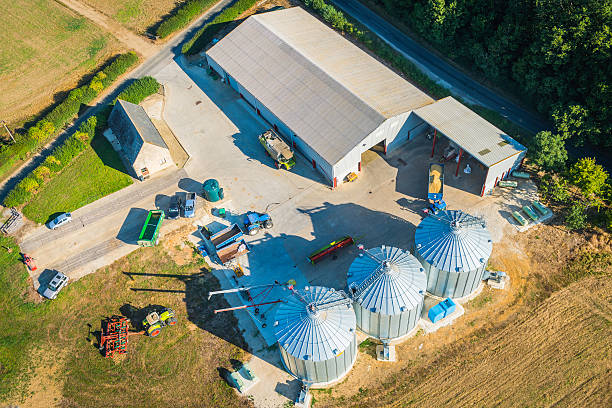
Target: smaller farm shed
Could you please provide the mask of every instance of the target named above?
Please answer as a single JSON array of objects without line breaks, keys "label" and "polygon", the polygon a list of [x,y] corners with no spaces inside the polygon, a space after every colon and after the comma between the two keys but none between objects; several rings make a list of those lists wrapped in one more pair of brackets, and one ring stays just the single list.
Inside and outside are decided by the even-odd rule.
[{"label": "smaller farm shed", "polygon": [[138,178],[142,179],[146,178],[152,174],[170,166],[174,165],[169,149],[161,135],[145,111],[141,106],[118,99],[109,117],[109,126],[121,145],[121,151],[125,159]]},{"label": "smaller farm shed", "polygon": [[460,148],[457,166],[458,171],[462,156],[468,154],[485,167],[486,172],[481,189],[481,196],[493,189],[499,181],[504,179],[521,164],[526,152],[526,148],[489,122],[450,96],[429,105],[414,110],[414,114],[420,118],[435,130],[435,135],[433,141],[435,147],[436,139],[443,135]]}]

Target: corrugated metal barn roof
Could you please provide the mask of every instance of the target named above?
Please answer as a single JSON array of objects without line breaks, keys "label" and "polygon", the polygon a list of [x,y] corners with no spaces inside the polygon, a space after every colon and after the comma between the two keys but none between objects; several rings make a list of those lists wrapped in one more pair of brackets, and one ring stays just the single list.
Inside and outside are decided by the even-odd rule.
[{"label": "corrugated metal barn roof", "polygon": [[513,156],[527,149],[526,148],[489,122],[450,96],[440,100],[433,104],[417,109],[413,112],[458,145],[485,166],[489,167],[505,159]]},{"label": "corrugated metal barn roof", "polygon": [[[290,295],[286,302],[281,305],[276,314],[276,326],[275,331],[279,344],[290,354],[299,359],[317,361],[324,361],[341,354],[350,343],[355,334],[356,318],[352,306],[341,305],[315,313],[312,313],[304,302],[294,295]],[[309,303],[319,303],[342,299],[344,297],[334,290],[324,287],[312,286],[298,292]]]},{"label": "corrugated metal barn roof", "polygon": [[207,54],[307,143],[332,165],[336,163],[388,118],[434,102],[431,98],[299,7],[251,16],[209,50]]},{"label": "corrugated metal barn roof", "polygon": [[143,107],[123,100],[118,99],[115,105],[119,105],[122,110],[132,123],[140,136],[144,142],[149,143],[168,149],[167,145],[145,111]]},{"label": "corrugated metal barn roof", "polygon": [[421,264],[414,256],[397,248],[384,246],[368,250],[370,254],[383,262],[378,262],[370,257],[362,254],[356,258],[350,266],[347,281],[350,290],[352,285],[358,287],[380,268],[385,269],[383,273],[364,290],[357,300],[364,308],[374,312],[389,315],[398,314],[416,307],[422,302],[427,283],[427,279]]},{"label": "corrugated metal barn roof", "polygon": [[427,262],[438,269],[450,272],[467,272],[479,268],[489,259],[492,249],[492,243],[490,234],[482,222],[478,222],[475,218],[458,210],[448,210],[441,213],[437,216],[426,217],[418,226],[415,233],[416,252]]}]

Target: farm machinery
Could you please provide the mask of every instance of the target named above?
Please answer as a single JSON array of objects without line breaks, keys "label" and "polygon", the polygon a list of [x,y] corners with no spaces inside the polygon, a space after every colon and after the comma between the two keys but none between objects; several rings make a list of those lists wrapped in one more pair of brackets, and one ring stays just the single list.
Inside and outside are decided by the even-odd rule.
[{"label": "farm machinery", "polygon": [[293,152],[289,146],[274,130],[270,129],[259,136],[259,141],[265,149],[267,155],[271,157],[274,161],[274,165],[278,170],[282,167],[289,171],[295,164],[295,158]]},{"label": "farm machinery", "polygon": [[165,326],[174,326],[177,322],[174,311],[169,308],[163,308],[155,308],[148,313],[142,323],[143,331],[129,331],[130,320],[123,316],[112,316],[101,321],[101,330],[99,348],[104,357],[114,357],[115,354],[121,355],[127,353],[128,336],[139,335],[147,335],[151,337],[157,337]]},{"label": "farm machinery", "polygon": [[271,218],[269,214],[265,213],[259,213],[251,211],[246,213],[245,227],[249,235],[255,235],[262,229],[269,229],[273,227],[273,223]]},{"label": "farm machinery", "polygon": [[431,163],[429,167],[428,182],[428,195],[427,195],[429,206],[423,211],[429,215],[431,213],[436,214],[446,209],[446,203],[443,199],[444,181],[444,164]]}]

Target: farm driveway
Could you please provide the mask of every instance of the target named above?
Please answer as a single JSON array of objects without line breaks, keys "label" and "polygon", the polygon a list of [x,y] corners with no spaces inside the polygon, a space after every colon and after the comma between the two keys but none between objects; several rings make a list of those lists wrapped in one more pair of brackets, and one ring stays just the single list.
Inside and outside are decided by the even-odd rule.
[{"label": "farm driveway", "polygon": [[[45,226],[39,227],[24,236],[20,244],[23,252],[35,257],[38,269],[31,274],[36,289],[39,285],[38,277],[46,270],[59,270],[75,280],[101,267],[109,264],[137,248],[136,240],[147,211],[158,206],[165,207],[169,196],[178,190],[177,184],[187,176],[184,170],[171,170],[144,182],[139,182],[77,210],[72,213],[73,221],[57,230],[50,230]],[[168,221],[163,224],[162,234],[173,230],[183,224],[179,221]]]}]

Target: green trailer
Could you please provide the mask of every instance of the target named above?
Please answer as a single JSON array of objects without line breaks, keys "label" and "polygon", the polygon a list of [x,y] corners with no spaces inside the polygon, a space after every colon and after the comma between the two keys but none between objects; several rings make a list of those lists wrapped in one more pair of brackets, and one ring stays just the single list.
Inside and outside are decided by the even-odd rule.
[{"label": "green trailer", "polygon": [[140,234],[137,242],[139,246],[147,247],[145,246],[155,246],[158,242],[162,223],[165,216],[163,210],[153,210],[149,211],[145,222],[140,233]]}]

